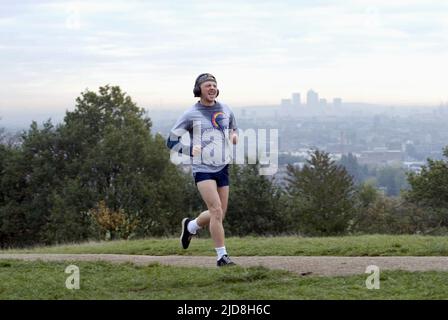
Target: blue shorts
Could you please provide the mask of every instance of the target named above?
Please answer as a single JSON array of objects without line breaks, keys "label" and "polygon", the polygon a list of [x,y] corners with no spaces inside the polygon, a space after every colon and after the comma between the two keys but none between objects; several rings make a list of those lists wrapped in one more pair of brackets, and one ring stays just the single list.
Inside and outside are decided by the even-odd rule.
[{"label": "blue shorts", "polygon": [[195,181],[196,186],[198,182],[206,180],[215,180],[217,184],[217,187],[220,187],[229,186],[229,180],[228,165],[226,165],[223,169],[217,172],[208,173],[200,172],[192,173]]}]

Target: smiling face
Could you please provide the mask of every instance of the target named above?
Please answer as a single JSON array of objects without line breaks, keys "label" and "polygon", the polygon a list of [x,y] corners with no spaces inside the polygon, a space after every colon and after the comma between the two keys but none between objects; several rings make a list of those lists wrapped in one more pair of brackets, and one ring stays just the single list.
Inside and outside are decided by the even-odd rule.
[{"label": "smiling face", "polygon": [[204,103],[205,104],[209,104],[213,103],[217,95],[217,83],[213,81],[206,81],[200,85],[201,93],[201,99]]}]

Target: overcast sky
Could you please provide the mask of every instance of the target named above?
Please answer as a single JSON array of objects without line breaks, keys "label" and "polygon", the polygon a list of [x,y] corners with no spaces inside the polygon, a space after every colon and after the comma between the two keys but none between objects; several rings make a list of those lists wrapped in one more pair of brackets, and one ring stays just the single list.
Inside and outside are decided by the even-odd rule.
[{"label": "overcast sky", "polygon": [[105,84],[120,85],[141,107],[159,108],[186,107],[194,103],[192,88],[195,77],[203,71],[216,75],[221,93],[220,99],[232,106],[263,104],[275,104],[293,92],[305,94],[310,87],[329,100],[340,96],[346,101],[394,104],[437,104],[448,99],[448,1],[354,0],[316,1],[110,1],[18,1],[0,0],[0,114],[8,111],[25,112],[33,110],[62,112],[73,107],[75,98],[86,88],[94,90]]}]

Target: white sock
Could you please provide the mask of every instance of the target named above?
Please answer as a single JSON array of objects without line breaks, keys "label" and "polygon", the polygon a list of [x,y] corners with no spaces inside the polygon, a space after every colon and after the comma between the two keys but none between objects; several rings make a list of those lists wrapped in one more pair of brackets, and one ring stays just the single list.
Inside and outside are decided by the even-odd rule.
[{"label": "white sock", "polygon": [[225,246],[223,247],[215,248],[217,255],[217,260],[219,260],[223,257],[221,256],[227,255],[227,252]]},{"label": "white sock", "polygon": [[201,229],[201,227],[197,224],[197,218],[193,220],[188,223],[187,227],[188,231],[192,234],[196,234],[197,230]]}]

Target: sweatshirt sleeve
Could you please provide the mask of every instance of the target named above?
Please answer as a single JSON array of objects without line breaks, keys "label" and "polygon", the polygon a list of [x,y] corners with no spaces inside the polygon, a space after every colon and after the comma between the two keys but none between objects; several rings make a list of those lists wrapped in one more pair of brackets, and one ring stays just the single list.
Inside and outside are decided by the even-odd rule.
[{"label": "sweatshirt sleeve", "polygon": [[[170,131],[169,135],[166,142],[166,146],[171,150],[179,153],[188,154],[192,157],[192,147],[185,145],[181,143],[181,136],[193,129],[192,128],[192,122],[189,116],[189,112],[187,111],[177,120],[175,124]],[[189,150],[188,153],[184,151]]]},{"label": "sweatshirt sleeve", "polygon": [[229,129],[232,129],[233,131],[237,131],[238,127],[236,121],[233,111],[231,111],[230,114],[229,125]]}]

